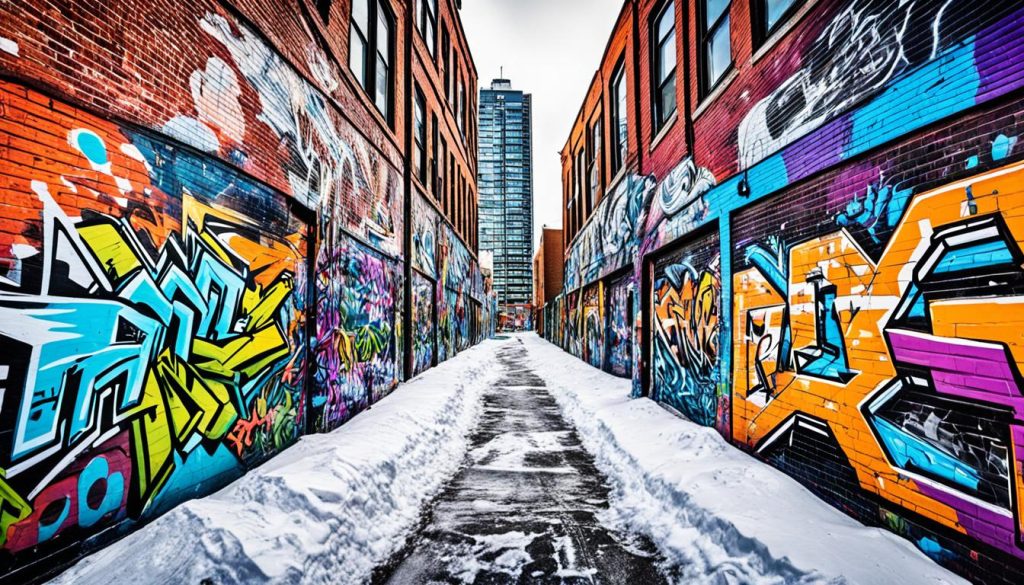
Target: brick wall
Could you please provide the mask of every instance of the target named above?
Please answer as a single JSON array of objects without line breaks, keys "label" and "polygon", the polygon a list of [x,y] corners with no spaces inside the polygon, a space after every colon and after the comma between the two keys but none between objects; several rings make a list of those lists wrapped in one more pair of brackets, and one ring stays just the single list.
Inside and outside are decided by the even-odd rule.
[{"label": "brick wall", "polygon": [[[305,433],[332,430],[393,390],[399,381],[459,352],[493,331],[494,304],[484,289],[470,226],[475,216],[475,124],[454,133],[454,110],[440,101],[438,66],[405,42],[421,43],[406,4],[392,1],[391,109],[384,116],[349,69],[349,1],[332,2],[325,18],[306,0],[280,2],[195,0],[187,2],[0,2],[0,341],[0,500],[0,574],[17,583],[49,573],[83,551],[152,518],[187,498],[205,495],[284,449]],[[439,205],[436,191],[417,196],[409,177],[410,75],[418,75],[444,128],[460,181],[447,207]],[[476,73],[452,2],[442,2],[441,23],[458,49],[464,86],[475,88]]]},{"label": "brick wall", "polygon": [[[557,338],[570,352],[593,363],[639,364],[633,371],[635,393],[657,399],[700,424],[713,426],[739,447],[792,475],[820,497],[869,525],[884,526],[912,540],[926,555],[979,583],[1016,583],[1024,578],[1023,516],[1018,503],[1024,490],[1020,408],[1022,359],[1019,337],[1021,274],[1022,115],[1024,16],[1017,3],[826,1],[798,3],[767,39],[756,38],[753,3],[732,1],[727,8],[732,65],[715,87],[701,92],[700,3],[677,3],[678,113],[661,135],[652,135],[649,23],[665,2],[626,1],[638,26],[613,32],[637,37],[632,98],[640,106],[632,175],[578,226],[566,254],[565,330]],[[614,339],[594,339],[586,317],[601,311]],[[595,309],[585,297],[598,283],[620,294]],[[639,297],[635,308],[620,300],[631,287]],[[563,157],[566,180],[574,178],[571,159]]]}]

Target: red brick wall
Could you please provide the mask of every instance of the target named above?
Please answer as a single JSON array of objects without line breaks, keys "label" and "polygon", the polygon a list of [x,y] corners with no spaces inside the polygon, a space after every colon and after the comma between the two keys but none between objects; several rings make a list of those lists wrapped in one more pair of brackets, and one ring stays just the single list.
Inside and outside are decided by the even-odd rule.
[{"label": "red brick wall", "polygon": [[[666,402],[803,482],[819,496],[868,524],[885,526],[916,542],[925,554],[980,583],[1010,583],[1024,579],[1024,523],[1017,497],[1024,492],[1024,453],[1015,445],[1024,421],[1017,414],[1022,362],[1016,352],[1021,252],[1019,195],[1024,79],[1024,13],[1016,2],[968,3],[839,0],[802,3],[762,45],[754,41],[752,2],[729,3],[732,68],[706,97],[699,93],[698,2],[677,2],[678,118],[661,136],[652,136],[649,20],[664,2],[631,0],[624,5],[636,15],[636,86],[631,88],[641,122],[630,129],[638,148],[630,179],[585,221],[567,221],[566,288],[569,314],[564,337],[572,354],[594,356],[609,344],[585,336],[575,292],[610,283],[628,269],[641,306],[632,314],[606,314],[608,322],[636,324],[634,392]],[[975,343],[991,350],[985,372],[948,356],[964,356]],[[966,389],[985,384],[1011,388],[1012,400]],[[588,97],[568,143],[573,146],[592,99]],[[684,308],[666,315],[655,314],[664,298]],[[563,153],[564,179],[572,181],[574,160]],[[658,290],[651,291],[651,264],[659,269]],[[655,363],[660,374],[651,384],[646,374]],[[943,430],[923,432],[923,419]],[[656,334],[655,326],[679,332]]]},{"label": "red brick wall", "polygon": [[[411,260],[431,265],[447,358],[479,338],[472,317],[485,298],[475,254],[475,124],[466,124],[466,138],[454,130],[453,114],[440,102],[436,66],[405,39],[422,46],[404,2],[393,0],[392,117],[385,120],[349,69],[349,0],[333,1],[326,22],[308,0],[145,2],[0,2],[0,356],[0,508],[0,573],[19,581],[47,573],[78,554],[85,539],[130,528],[187,498],[208,493],[278,453],[306,433],[333,429],[392,391],[404,376]],[[459,179],[443,218],[430,217],[430,241],[414,249],[407,213],[415,190],[407,181],[410,74],[418,77],[448,135]],[[452,1],[447,1],[440,16],[458,50],[467,95],[475,94],[476,72]]]}]

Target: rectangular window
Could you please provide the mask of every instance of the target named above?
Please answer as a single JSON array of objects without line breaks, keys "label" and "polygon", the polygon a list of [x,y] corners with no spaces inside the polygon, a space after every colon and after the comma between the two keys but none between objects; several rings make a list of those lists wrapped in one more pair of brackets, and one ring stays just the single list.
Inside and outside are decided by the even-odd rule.
[{"label": "rectangular window", "polygon": [[[585,220],[584,209],[584,204],[582,195],[585,191],[586,178],[585,155],[584,148],[578,152],[576,161],[577,189],[576,193],[578,209],[578,224],[581,228]],[[589,212],[589,209],[585,211]]]},{"label": "rectangular window", "polygon": [[446,139],[441,137],[441,141],[440,152],[438,158],[439,163],[438,164],[438,184],[435,196],[437,201],[444,197],[446,186],[446,163],[448,156],[448,149]]},{"label": "rectangular window", "polygon": [[389,96],[390,92],[391,26],[384,9],[377,9],[376,63],[375,103],[385,118],[390,120],[390,103]]},{"label": "rectangular window", "polygon": [[467,107],[466,100],[465,86],[464,81],[460,78],[458,81],[458,92],[456,113],[458,128],[463,137],[465,137],[465,120]]},{"label": "rectangular window", "polygon": [[448,175],[449,179],[448,184],[448,188],[445,197],[445,213],[446,217],[450,217],[450,213],[452,208],[457,180],[454,153],[449,155],[449,164]]},{"label": "rectangular window", "polygon": [[447,28],[443,28],[441,32],[441,48],[442,70],[441,75],[443,79],[445,95],[450,96],[451,73],[450,69],[451,59],[451,54],[450,37]]},{"label": "rectangular window", "polygon": [[391,105],[392,95],[391,63],[394,49],[392,42],[393,17],[381,0],[353,0],[350,22],[349,67],[360,85],[372,99],[377,108],[390,123],[392,119]]},{"label": "rectangular window", "polygon": [[436,48],[437,14],[437,7],[436,0],[420,0],[419,4],[420,12],[418,16],[419,20],[419,31],[432,57],[435,56]]},{"label": "rectangular window", "polygon": [[701,70],[701,95],[705,96],[710,93],[730,68],[732,63],[730,32],[729,0],[702,0],[702,16],[700,20],[701,36],[702,65]]},{"label": "rectangular window", "polygon": [[426,184],[426,142],[427,138],[425,98],[421,90],[417,87],[415,91],[414,120],[414,165],[415,175],[421,184]]},{"label": "rectangular window", "polygon": [[454,70],[451,85],[451,92],[449,96],[449,102],[452,106],[453,110],[456,109],[457,95],[457,90],[456,86],[457,80],[461,78],[460,67],[460,62],[458,58],[458,54],[453,49],[453,56]]},{"label": "rectangular window", "polygon": [[599,117],[591,127],[589,138],[589,146],[588,150],[590,157],[589,163],[588,178],[589,196],[588,207],[591,211],[596,207],[598,200],[598,195],[601,189],[602,147],[603,139],[602,124]]},{"label": "rectangular window", "polygon": [[610,129],[612,140],[612,170],[611,175],[615,178],[622,167],[627,157],[628,147],[628,122],[627,99],[627,88],[625,80],[625,64],[623,59],[618,65],[612,77],[611,86],[612,106],[611,125]]},{"label": "rectangular window", "polygon": [[367,72],[365,55],[368,42],[369,20],[369,0],[353,0],[351,18],[349,52],[350,69],[364,89],[368,91],[372,84],[366,74]]},{"label": "rectangular window", "polygon": [[754,27],[755,45],[759,46],[790,17],[803,4],[803,0],[754,0]]},{"label": "rectangular window", "polygon": [[431,140],[429,148],[430,156],[430,161],[428,170],[429,174],[427,188],[429,192],[433,195],[436,191],[438,169],[437,168],[437,156],[439,145],[439,126],[437,112],[431,112]]},{"label": "rectangular window", "polygon": [[321,18],[325,24],[329,22],[329,17],[330,9],[332,4],[332,0],[317,0],[316,3],[317,10]]},{"label": "rectangular window", "polygon": [[660,131],[676,111],[676,72],[677,56],[674,0],[663,6],[652,22],[651,33],[652,43],[653,85],[653,106],[655,132]]}]

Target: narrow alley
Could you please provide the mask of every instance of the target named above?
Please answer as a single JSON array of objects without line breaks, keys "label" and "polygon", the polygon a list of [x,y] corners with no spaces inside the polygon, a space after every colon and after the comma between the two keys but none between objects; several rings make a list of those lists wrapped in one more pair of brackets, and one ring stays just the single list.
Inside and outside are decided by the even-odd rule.
[{"label": "narrow alley", "polygon": [[600,522],[599,516],[609,508],[607,479],[595,468],[593,457],[584,450],[574,429],[563,417],[543,378],[525,362],[527,353],[520,339],[497,352],[502,371],[496,385],[484,391],[482,419],[473,434],[466,464],[433,504],[424,527],[378,576],[377,582],[399,585],[425,583],[666,583],[655,548],[645,538],[615,533]]},{"label": "narrow alley", "polygon": [[304,437],[294,447],[214,494],[184,503],[117,542],[84,558],[53,581],[57,584],[105,585],[145,575],[148,583],[267,584],[316,583],[365,584],[576,584],[585,583],[810,584],[843,583],[955,585],[964,581],[929,560],[910,543],[881,528],[865,526],[818,499],[785,474],[738,451],[713,432],[672,413],[650,400],[630,398],[630,383],[593,368],[532,333],[519,333],[486,341],[411,381],[335,432]]}]

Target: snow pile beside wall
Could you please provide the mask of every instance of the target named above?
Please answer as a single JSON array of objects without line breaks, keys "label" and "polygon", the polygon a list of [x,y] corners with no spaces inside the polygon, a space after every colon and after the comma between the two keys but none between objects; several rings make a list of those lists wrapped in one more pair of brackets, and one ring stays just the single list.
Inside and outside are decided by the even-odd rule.
[{"label": "snow pile beside wall", "polygon": [[402,545],[419,520],[421,507],[431,500],[462,463],[468,445],[467,436],[479,417],[480,391],[495,382],[497,341],[489,341],[467,351],[464,358],[443,364],[406,384],[365,413],[331,434],[306,436],[295,446],[218,493],[182,505],[137,532],[86,559],[59,577],[55,582],[100,585],[143,578],[146,582],[187,583],[362,583]]},{"label": "snow pile beside wall", "polygon": [[576,359],[533,334],[519,336],[529,351],[529,364],[548,381],[548,387],[613,486],[609,524],[650,537],[670,563],[679,566],[681,583],[779,583],[948,584],[965,582],[929,560],[909,542],[887,531],[862,525],[818,499],[791,478],[732,447],[712,429],[699,426],[674,415],[647,399],[630,399],[631,381],[615,378]]}]

